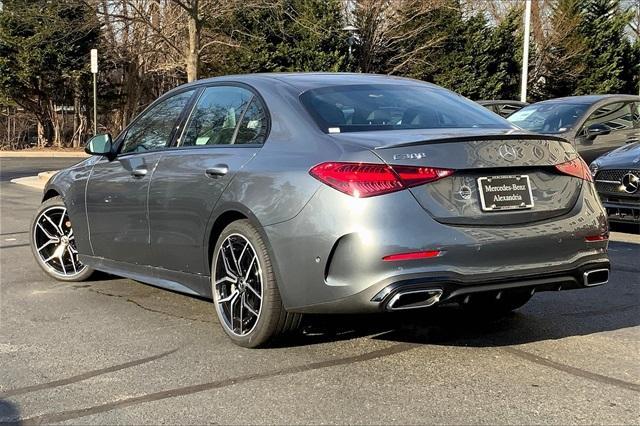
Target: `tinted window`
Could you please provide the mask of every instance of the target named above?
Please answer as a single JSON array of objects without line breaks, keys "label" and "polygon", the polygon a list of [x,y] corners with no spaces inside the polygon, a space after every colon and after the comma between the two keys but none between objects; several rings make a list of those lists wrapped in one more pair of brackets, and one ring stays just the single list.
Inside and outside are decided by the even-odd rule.
[{"label": "tinted window", "polygon": [[121,153],[140,152],[146,152],[161,149],[168,145],[174,126],[176,126],[179,117],[194,91],[189,91],[178,94],[159,103],[143,114],[140,118],[136,120],[128,130],[123,142]]},{"label": "tinted window", "polygon": [[260,101],[257,97],[254,97],[244,114],[239,126],[234,144],[263,144],[266,136],[267,126],[267,120],[266,113]]},{"label": "tinted window", "polygon": [[235,131],[244,111],[252,100],[253,94],[248,90],[238,87],[224,86],[208,87],[200,97],[190,117],[180,144],[182,146],[194,146],[232,144]]},{"label": "tinted window", "polygon": [[612,130],[621,130],[633,128],[633,118],[631,106],[631,103],[618,102],[604,106],[596,110],[585,122],[583,127],[585,129],[594,124],[601,124],[606,126]]},{"label": "tinted window", "polygon": [[341,132],[403,129],[459,128],[510,128],[509,124],[481,106],[445,90],[426,86],[411,86],[387,84],[378,85],[351,85],[327,87],[308,91],[301,96],[302,102],[323,130],[330,133]]},{"label": "tinted window", "polygon": [[552,103],[542,103],[529,105],[510,115],[507,119],[514,124],[524,129],[541,133],[559,133],[564,132],[572,128],[581,116],[585,113],[590,104],[558,103],[554,102]]}]

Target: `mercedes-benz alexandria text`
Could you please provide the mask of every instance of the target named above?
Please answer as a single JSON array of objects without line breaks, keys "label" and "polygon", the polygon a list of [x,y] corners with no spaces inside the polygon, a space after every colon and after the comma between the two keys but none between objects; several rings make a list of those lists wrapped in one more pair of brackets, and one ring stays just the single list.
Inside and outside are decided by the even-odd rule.
[{"label": "mercedes-benz alexandria text", "polygon": [[97,135],[86,145],[91,157],[55,175],[48,183],[31,229],[33,251],[40,266],[54,279],[79,282],[98,270],[185,293],[210,298],[222,328],[235,343],[249,347],[265,345],[277,336],[297,329],[306,313],[358,313],[419,309],[450,302],[475,311],[506,312],[522,306],[538,291],[584,288],[606,283],[609,275],[607,220],[589,171],[570,143],[560,137],[527,133],[479,105],[438,86],[414,80],[375,75],[316,73],[241,75],[202,80],[176,88],[152,103],[119,136]]}]

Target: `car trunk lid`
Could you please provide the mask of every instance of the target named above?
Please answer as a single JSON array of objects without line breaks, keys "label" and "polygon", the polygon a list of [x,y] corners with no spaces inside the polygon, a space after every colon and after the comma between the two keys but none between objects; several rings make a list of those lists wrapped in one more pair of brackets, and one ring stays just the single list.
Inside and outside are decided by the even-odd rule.
[{"label": "car trunk lid", "polygon": [[[583,180],[558,172],[554,166],[574,159],[577,155],[572,146],[561,138],[516,131],[498,131],[487,135],[487,130],[470,129],[458,132],[418,131],[365,132],[334,136],[365,145],[389,165],[402,165],[454,169],[454,174],[442,179],[409,189],[421,206],[438,222],[456,225],[509,225],[536,222],[567,213],[575,205],[580,193]],[[511,209],[499,210],[501,202],[494,202],[494,197],[512,196],[512,192],[490,192],[512,184],[525,185],[526,189],[518,193],[530,200],[532,205],[528,206],[528,200],[522,200],[521,205]],[[512,201],[501,207],[514,207]]]}]

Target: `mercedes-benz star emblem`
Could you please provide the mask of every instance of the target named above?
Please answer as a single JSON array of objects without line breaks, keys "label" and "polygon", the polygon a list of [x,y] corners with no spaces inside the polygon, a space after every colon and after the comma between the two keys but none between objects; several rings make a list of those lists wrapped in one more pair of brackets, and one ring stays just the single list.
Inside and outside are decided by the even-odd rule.
[{"label": "mercedes-benz star emblem", "polygon": [[631,194],[637,192],[640,186],[640,177],[639,177],[632,173],[628,173],[623,176],[621,183],[624,191]]},{"label": "mercedes-benz star emblem", "polygon": [[462,185],[459,190],[459,195],[460,195],[462,199],[467,200],[471,198],[471,189],[470,187],[466,185]]},{"label": "mercedes-benz star emblem", "polygon": [[500,146],[499,151],[500,156],[507,161],[514,161],[517,157],[516,149],[512,146],[510,145],[504,144]]}]

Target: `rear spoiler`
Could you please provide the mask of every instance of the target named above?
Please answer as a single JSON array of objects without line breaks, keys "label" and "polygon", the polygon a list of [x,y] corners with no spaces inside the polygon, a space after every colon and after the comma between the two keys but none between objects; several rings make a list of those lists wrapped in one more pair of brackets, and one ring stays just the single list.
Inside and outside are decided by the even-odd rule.
[{"label": "rear spoiler", "polygon": [[393,148],[397,148],[415,146],[429,144],[433,144],[457,142],[466,142],[488,140],[494,141],[499,140],[554,140],[560,142],[571,144],[567,139],[557,136],[537,134],[492,134],[487,135],[468,135],[457,137],[456,136],[430,139],[422,141],[418,141],[386,145],[375,147],[374,150]]}]

